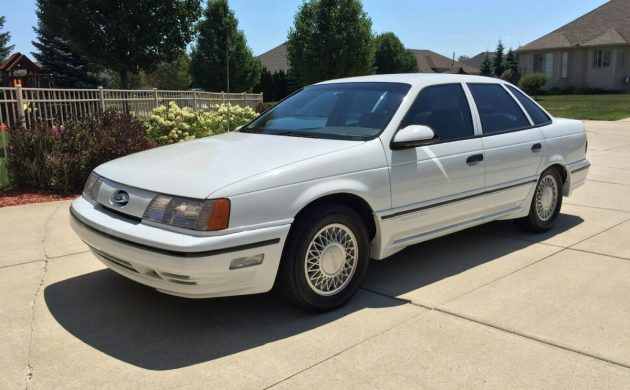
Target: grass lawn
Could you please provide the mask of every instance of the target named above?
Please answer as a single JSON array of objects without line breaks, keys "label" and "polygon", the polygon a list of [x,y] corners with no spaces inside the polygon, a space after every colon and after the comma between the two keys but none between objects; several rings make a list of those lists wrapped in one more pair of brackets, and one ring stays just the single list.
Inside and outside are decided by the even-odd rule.
[{"label": "grass lawn", "polygon": [[626,118],[630,118],[630,94],[608,94],[604,95],[564,95],[542,96],[538,97],[537,101],[549,111],[553,116],[560,117],[578,119],[603,120],[618,120]]}]

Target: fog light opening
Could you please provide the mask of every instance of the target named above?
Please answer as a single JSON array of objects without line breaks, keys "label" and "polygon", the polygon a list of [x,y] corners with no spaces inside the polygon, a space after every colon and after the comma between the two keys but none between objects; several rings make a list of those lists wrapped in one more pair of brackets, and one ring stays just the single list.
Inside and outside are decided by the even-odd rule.
[{"label": "fog light opening", "polygon": [[230,270],[253,266],[258,265],[262,263],[264,259],[264,254],[257,254],[257,255],[245,257],[237,258],[232,260],[229,267]]}]

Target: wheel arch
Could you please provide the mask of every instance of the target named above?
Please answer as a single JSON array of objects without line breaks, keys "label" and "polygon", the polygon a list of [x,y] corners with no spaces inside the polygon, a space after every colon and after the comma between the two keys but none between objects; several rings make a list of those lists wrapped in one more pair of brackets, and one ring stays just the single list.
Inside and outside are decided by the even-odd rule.
[{"label": "wheel arch", "polygon": [[367,229],[370,241],[376,236],[377,228],[373,210],[369,203],[362,197],[356,194],[349,192],[338,192],[322,195],[316,198],[312,199],[301,207],[293,219],[298,221],[302,216],[323,205],[332,204],[341,204],[355,211],[362,219]]},{"label": "wheel arch", "polygon": [[563,196],[568,196],[570,192],[570,173],[564,163],[559,161],[555,161],[549,163],[545,168],[541,170],[541,174],[550,168],[554,168],[558,170],[562,178],[563,182]]}]

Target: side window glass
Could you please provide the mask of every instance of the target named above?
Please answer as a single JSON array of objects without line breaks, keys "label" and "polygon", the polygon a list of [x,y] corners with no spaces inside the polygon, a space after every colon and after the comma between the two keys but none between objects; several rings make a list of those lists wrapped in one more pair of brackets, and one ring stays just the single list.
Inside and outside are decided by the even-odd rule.
[{"label": "side window glass", "polygon": [[406,115],[402,122],[402,127],[410,125],[424,125],[430,127],[438,136],[440,141],[445,141],[458,139],[473,136],[474,132],[471,113],[468,101],[461,85],[459,84],[444,85],[432,86],[422,89],[409,111]]},{"label": "side window glass", "polygon": [[523,106],[536,125],[546,124],[551,122],[550,117],[528,97],[523,93],[517,89],[513,87],[508,85],[509,90],[510,90]]},{"label": "side window glass", "polygon": [[519,106],[503,87],[498,84],[468,84],[476,104],[482,124],[484,134],[521,129],[530,127],[529,121]]}]

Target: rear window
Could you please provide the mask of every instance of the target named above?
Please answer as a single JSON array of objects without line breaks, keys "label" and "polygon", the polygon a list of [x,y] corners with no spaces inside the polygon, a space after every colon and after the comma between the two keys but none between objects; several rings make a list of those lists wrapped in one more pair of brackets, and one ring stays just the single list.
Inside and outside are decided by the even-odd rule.
[{"label": "rear window", "polygon": [[547,124],[551,122],[550,117],[528,97],[523,93],[517,89],[513,87],[508,85],[509,90],[510,90],[523,106],[528,113],[531,118],[536,125],[540,125]]},{"label": "rear window", "polygon": [[481,120],[484,134],[517,130],[530,127],[530,123],[521,108],[506,90],[500,84],[468,84],[476,104]]}]

